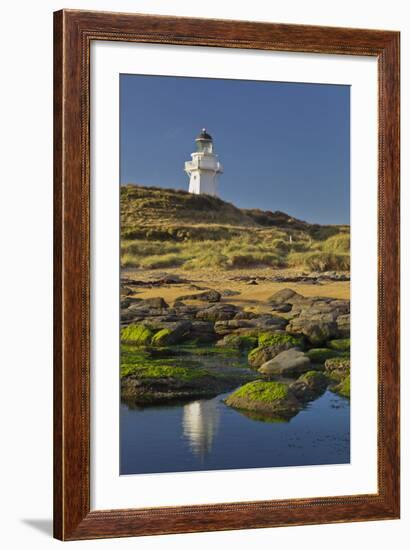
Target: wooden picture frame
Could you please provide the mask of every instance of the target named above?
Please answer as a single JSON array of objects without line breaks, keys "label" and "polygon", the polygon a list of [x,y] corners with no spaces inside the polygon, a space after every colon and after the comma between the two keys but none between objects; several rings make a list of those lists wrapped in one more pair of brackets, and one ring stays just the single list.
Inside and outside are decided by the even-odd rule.
[{"label": "wooden picture frame", "polygon": [[[269,527],[389,519],[398,518],[400,501],[399,484],[399,206],[399,32],[218,20],[65,10],[54,13],[54,400],[54,537],[65,540]],[[136,42],[349,55],[372,56],[378,60],[379,157],[378,162],[378,370],[378,493],[374,494],[173,507],[90,511],[90,210],[89,205],[90,183],[89,115],[90,47],[93,40]]]}]

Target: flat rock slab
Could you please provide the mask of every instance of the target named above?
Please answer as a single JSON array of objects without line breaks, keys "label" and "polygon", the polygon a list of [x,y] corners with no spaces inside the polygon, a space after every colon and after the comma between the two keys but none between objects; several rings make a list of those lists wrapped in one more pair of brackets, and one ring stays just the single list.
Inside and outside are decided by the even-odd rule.
[{"label": "flat rock slab", "polygon": [[303,373],[311,370],[311,360],[301,351],[292,347],[292,349],[281,352],[272,359],[263,364],[258,370],[260,373],[269,375],[278,374],[290,374],[288,375]]}]

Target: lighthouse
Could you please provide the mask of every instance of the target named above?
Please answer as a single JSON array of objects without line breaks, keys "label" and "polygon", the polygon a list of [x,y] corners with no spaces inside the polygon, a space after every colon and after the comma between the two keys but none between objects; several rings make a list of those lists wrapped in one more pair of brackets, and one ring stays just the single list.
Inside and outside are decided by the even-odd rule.
[{"label": "lighthouse", "polygon": [[190,179],[189,184],[189,192],[196,194],[207,194],[213,196],[218,196],[217,185],[218,176],[224,171],[218,159],[217,155],[213,152],[213,139],[204,127],[195,141],[197,150],[191,154],[192,160],[185,162],[184,170],[188,175]]}]

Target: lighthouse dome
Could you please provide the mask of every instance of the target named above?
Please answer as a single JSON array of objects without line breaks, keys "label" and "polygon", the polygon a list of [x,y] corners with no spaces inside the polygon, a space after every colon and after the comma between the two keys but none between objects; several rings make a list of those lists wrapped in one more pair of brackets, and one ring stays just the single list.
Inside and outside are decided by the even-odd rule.
[{"label": "lighthouse dome", "polygon": [[202,140],[207,141],[212,141],[212,139],[211,135],[207,132],[205,128],[203,128],[200,133],[196,139],[196,141]]}]

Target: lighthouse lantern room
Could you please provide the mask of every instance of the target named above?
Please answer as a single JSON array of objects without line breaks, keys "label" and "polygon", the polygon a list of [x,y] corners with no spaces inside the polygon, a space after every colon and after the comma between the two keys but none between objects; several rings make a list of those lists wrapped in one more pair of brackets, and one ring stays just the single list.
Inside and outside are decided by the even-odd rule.
[{"label": "lighthouse lantern room", "polygon": [[196,143],[197,151],[191,154],[192,160],[185,162],[185,171],[188,175],[190,179],[189,184],[189,192],[196,194],[207,194],[213,196],[218,196],[217,183],[218,175],[223,172],[222,166],[218,159],[217,155],[213,151],[213,139],[204,127],[195,141]]}]

